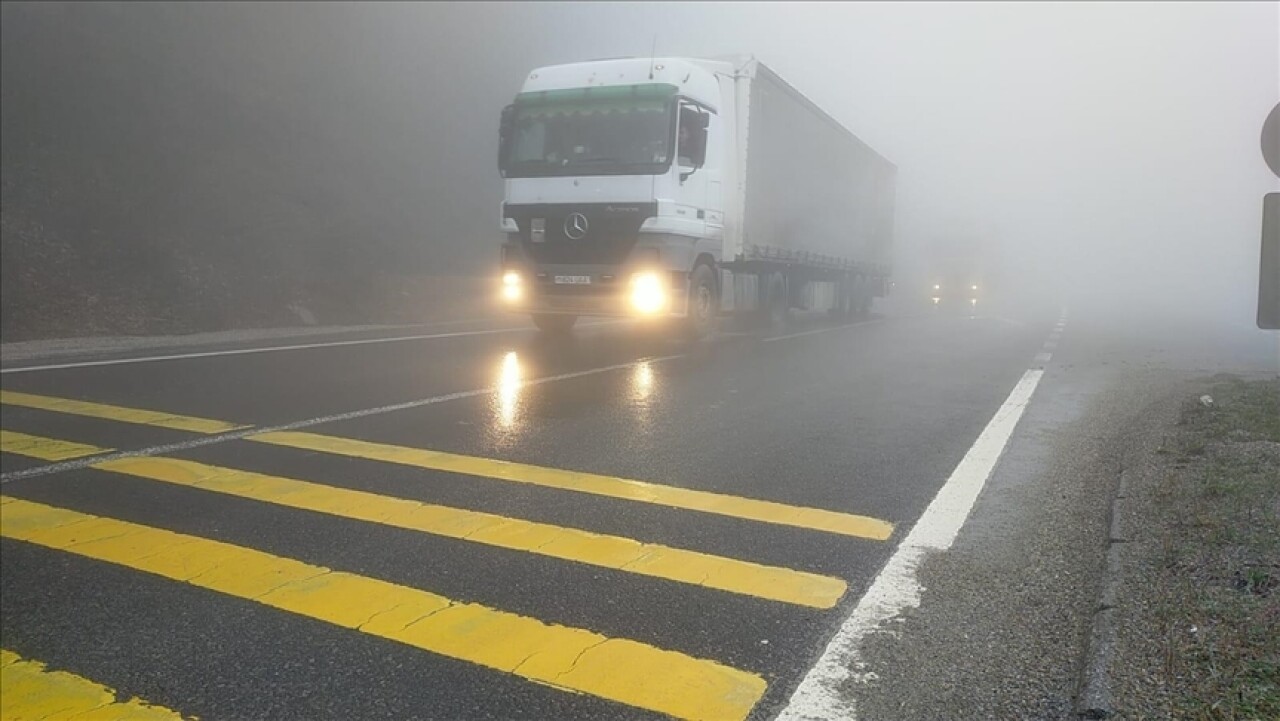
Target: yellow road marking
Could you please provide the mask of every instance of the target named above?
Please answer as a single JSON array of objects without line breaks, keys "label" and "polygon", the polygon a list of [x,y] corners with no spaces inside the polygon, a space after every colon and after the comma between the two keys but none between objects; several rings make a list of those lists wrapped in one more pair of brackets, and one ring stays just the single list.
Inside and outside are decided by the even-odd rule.
[{"label": "yellow road marking", "polygon": [[6,430],[0,430],[0,452],[4,452],[36,458],[48,461],[61,461],[104,453],[112,450],[90,445],[45,438]]},{"label": "yellow road marking", "polygon": [[253,441],[469,475],[630,500],[751,520],[877,540],[888,540],[893,530],[892,523],[870,517],[816,509],[581,472],[562,470],[523,464],[302,432],[267,432],[246,437]]},{"label": "yellow road marking", "polygon": [[125,719],[140,721],[181,721],[182,716],[166,708],[151,705],[137,698],[119,702],[115,692],[107,687],[68,672],[47,670],[44,663],[23,659],[12,651],[0,649],[0,719],[7,721],[52,721],[62,719],[74,719],[78,721],[104,721]]},{"label": "yellow road marking", "polygon": [[825,609],[836,605],[848,585],[841,579],[575,529],[301,481],[169,458],[127,458],[93,464],[94,468],[281,505],[412,530],[612,569],[784,602]]},{"label": "yellow road marking", "polygon": [[226,543],[9,497],[0,499],[0,535],[131,568],[263,604],[508,673],[565,690],[580,692],[687,720],[744,719],[765,691],[766,682],[758,675],[629,640],[608,638],[590,631],[556,625],[475,604],[456,602],[433,593],[297,561]]},{"label": "yellow road marking", "polygon": [[221,433],[250,427],[212,420],[153,411],[128,408],[91,402],[57,398],[10,391],[0,391],[0,404],[38,409],[136,424],[147,425],[206,434]]}]

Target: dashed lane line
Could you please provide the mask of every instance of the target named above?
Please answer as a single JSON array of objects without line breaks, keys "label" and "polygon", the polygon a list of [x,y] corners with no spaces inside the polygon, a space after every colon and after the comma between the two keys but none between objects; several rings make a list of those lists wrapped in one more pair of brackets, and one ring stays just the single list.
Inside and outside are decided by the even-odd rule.
[{"label": "dashed lane line", "polygon": [[318,566],[236,545],[0,495],[0,536],[126,567],[330,623],[568,691],[583,693],[692,721],[744,719],[766,690],[766,681],[759,675],[631,640],[610,638],[587,630],[556,625],[477,604],[455,601],[431,592]]},{"label": "dashed lane line", "polygon": [[838,326],[821,328],[793,333],[784,335],[763,338],[761,342],[772,342],[784,340],[816,334],[824,333],[848,329],[855,327],[869,325],[883,322],[885,319],[879,318]]}]

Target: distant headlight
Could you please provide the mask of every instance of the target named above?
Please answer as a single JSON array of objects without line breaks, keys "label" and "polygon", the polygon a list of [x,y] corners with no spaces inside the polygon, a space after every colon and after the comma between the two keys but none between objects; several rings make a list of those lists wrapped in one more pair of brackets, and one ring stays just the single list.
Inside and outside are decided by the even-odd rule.
[{"label": "distant headlight", "polygon": [[933,286],[933,290],[938,291],[942,288],[941,287],[939,284],[934,284]]},{"label": "distant headlight", "polygon": [[631,305],[639,312],[645,314],[652,314],[661,311],[667,305],[667,293],[663,280],[664,276],[654,272],[641,272],[633,275],[631,279]]},{"label": "distant headlight", "polygon": [[978,290],[978,285],[975,284],[971,286],[971,290],[976,291]]}]

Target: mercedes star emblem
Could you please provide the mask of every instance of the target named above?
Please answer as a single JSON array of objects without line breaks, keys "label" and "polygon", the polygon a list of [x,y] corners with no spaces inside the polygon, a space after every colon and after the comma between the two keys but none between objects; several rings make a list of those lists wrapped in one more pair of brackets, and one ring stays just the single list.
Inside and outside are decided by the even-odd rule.
[{"label": "mercedes star emblem", "polygon": [[566,217],[564,228],[565,235],[570,239],[575,240],[579,240],[586,236],[589,226],[588,220],[585,215],[579,212],[575,212]]}]

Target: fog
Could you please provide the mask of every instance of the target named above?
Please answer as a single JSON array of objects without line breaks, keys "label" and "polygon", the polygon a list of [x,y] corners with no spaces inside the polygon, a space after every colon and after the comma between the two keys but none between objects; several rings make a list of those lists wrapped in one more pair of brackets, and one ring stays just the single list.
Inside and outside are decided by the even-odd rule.
[{"label": "fog", "polygon": [[[897,265],[908,278],[932,242],[959,227],[979,229],[1007,296],[1095,306],[1124,305],[1248,326],[1255,312],[1261,196],[1280,187],[1261,159],[1258,132],[1280,93],[1280,6],[1274,3],[992,4],[858,3],[609,3],[323,4],[4,6],[4,258],[36,269],[49,255],[17,250],[21,239],[47,234],[63,269],[88,253],[82,240],[89,231],[119,235],[108,249],[152,233],[142,263],[162,274],[178,273],[159,259],[177,245],[228,270],[207,283],[210,305],[218,287],[243,287],[261,270],[259,285],[279,290],[299,264],[337,273],[375,265],[402,275],[485,275],[496,265],[501,184],[495,165],[498,115],[535,66],[617,56],[754,54],[898,166]],[[65,188],[33,169],[54,157],[68,167]],[[13,327],[22,298],[6,295],[6,333]],[[124,256],[98,249],[93,264],[126,263]],[[28,200],[40,189],[58,194],[60,205]],[[219,243],[241,243],[236,253],[208,256]],[[130,197],[102,209],[103,191]],[[265,304],[287,305],[291,299],[262,291]],[[244,315],[228,311],[210,323],[242,322]],[[279,245],[269,260],[256,254],[265,242]],[[112,57],[132,62],[127,71],[111,72]],[[147,183],[145,198],[129,195],[130,184]],[[126,132],[145,113],[148,131]],[[152,207],[165,218],[137,222]]]}]

